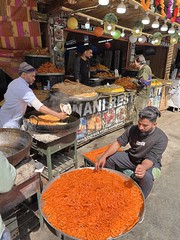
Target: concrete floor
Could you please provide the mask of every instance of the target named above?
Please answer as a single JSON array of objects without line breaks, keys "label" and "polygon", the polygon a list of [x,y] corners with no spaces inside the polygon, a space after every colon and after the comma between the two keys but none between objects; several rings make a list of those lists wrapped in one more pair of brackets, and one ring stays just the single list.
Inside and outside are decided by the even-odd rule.
[{"label": "concrete floor", "polygon": [[[175,112],[167,111],[162,113],[162,117],[158,120],[158,125],[167,135],[169,139],[168,146],[164,154],[162,164],[163,164],[162,173],[161,177],[155,183],[152,191],[146,202],[145,218],[143,222],[138,224],[133,230],[119,239],[126,240],[176,240],[180,239],[180,192],[179,190],[180,174],[180,112]],[[78,156],[82,161],[82,153],[89,151],[93,149],[98,148],[105,145],[105,144],[110,143],[120,135],[123,131],[123,129],[117,131],[95,140],[84,146],[78,149]],[[36,229],[36,231],[30,233],[25,240],[53,240],[60,239],[50,232],[46,226],[42,229]]]}]

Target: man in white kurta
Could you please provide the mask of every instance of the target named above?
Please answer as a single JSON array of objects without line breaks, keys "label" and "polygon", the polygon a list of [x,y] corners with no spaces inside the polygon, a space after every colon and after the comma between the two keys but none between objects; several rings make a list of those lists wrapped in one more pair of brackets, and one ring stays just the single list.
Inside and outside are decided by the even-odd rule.
[{"label": "man in white kurta", "polygon": [[24,62],[20,64],[19,71],[19,77],[11,82],[8,86],[6,93],[4,95],[4,99],[5,101],[3,105],[0,110],[0,128],[20,128],[20,127],[22,123],[22,119],[26,111],[28,105],[33,107],[38,111],[45,114],[50,114],[50,115],[58,117],[59,119],[63,119],[66,118],[66,114],[62,112],[56,112],[43,105],[37,98],[30,87],[28,86],[33,84],[35,80],[36,71],[35,71],[34,67],[25,62]]}]

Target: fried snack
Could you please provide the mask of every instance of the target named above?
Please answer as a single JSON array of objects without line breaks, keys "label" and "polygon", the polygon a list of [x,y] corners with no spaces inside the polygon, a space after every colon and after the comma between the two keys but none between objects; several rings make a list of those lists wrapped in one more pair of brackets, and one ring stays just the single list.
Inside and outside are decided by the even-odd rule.
[{"label": "fried snack", "polygon": [[100,64],[96,64],[95,68],[96,66],[96,69],[100,70],[107,71],[110,69],[104,65]]},{"label": "fried snack", "polygon": [[82,84],[80,83],[74,82],[67,79],[62,83],[59,83],[52,86],[52,89],[57,89],[61,92],[68,95],[76,97],[80,97],[84,98],[89,97],[93,97],[97,96],[97,94],[93,88]]},{"label": "fried snack", "polygon": [[40,115],[39,114],[38,119],[47,121],[52,122],[58,122],[60,119],[57,117],[51,115],[45,114],[47,115]]},{"label": "fried snack", "polygon": [[113,93],[124,92],[124,88],[122,86],[118,86],[114,84],[113,84],[109,86],[105,85],[103,86],[99,86],[95,87],[96,92],[101,93]]},{"label": "fried snack", "polygon": [[137,89],[137,85],[132,82],[133,79],[129,77],[124,77],[117,79],[115,82],[116,85],[120,85],[124,87],[125,89],[129,89],[136,90]]},{"label": "fried snack", "polygon": [[37,69],[37,72],[42,74],[43,73],[63,73],[64,71],[64,69],[60,69],[55,66],[55,65],[50,62],[47,62],[43,64]]},{"label": "fried snack", "polygon": [[114,74],[113,74],[109,72],[100,72],[96,74],[96,77],[103,78],[114,78],[115,77]]},{"label": "fried snack", "polygon": [[[50,121],[52,120],[47,117],[47,119],[41,119],[39,115],[38,117],[33,116],[31,117],[28,119],[27,118],[27,122],[28,122],[34,125],[47,126],[51,126],[64,125],[68,123],[66,122],[60,122],[60,118],[59,120],[57,117],[58,121]],[[46,116],[48,116],[47,114]],[[50,114],[49,116],[51,116]],[[47,120],[48,119],[50,120]]]}]

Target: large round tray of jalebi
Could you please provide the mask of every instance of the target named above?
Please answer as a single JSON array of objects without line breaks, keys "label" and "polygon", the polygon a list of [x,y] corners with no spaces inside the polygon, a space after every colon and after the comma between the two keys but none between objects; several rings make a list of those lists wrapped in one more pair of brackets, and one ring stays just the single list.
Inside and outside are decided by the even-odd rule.
[{"label": "large round tray of jalebi", "polygon": [[141,219],[144,213],[144,199],[143,194],[139,186],[129,177],[118,171],[107,169],[103,169],[96,171],[92,168],[80,168],[64,173],[57,177],[48,184],[41,195],[40,202],[40,210],[44,218],[56,231],[58,235],[62,234],[74,240],[75,239],[92,240],[117,239],[133,229]]}]

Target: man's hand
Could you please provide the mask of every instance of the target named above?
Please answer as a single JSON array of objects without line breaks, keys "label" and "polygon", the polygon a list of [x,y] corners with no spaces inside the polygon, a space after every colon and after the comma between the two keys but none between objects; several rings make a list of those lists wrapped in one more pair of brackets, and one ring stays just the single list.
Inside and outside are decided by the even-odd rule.
[{"label": "man's hand", "polygon": [[146,172],[146,170],[145,166],[141,165],[143,164],[138,164],[135,170],[135,176],[138,178],[143,178]]},{"label": "man's hand", "polygon": [[99,170],[100,167],[104,167],[106,162],[106,158],[105,157],[101,157],[95,164],[95,170]]},{"label": "man's hand", "polygon": [[62,120],[66,118],[67,116],[67,114],[63,112],[59,112],[58,114],[57,112],[57,117]]}]

